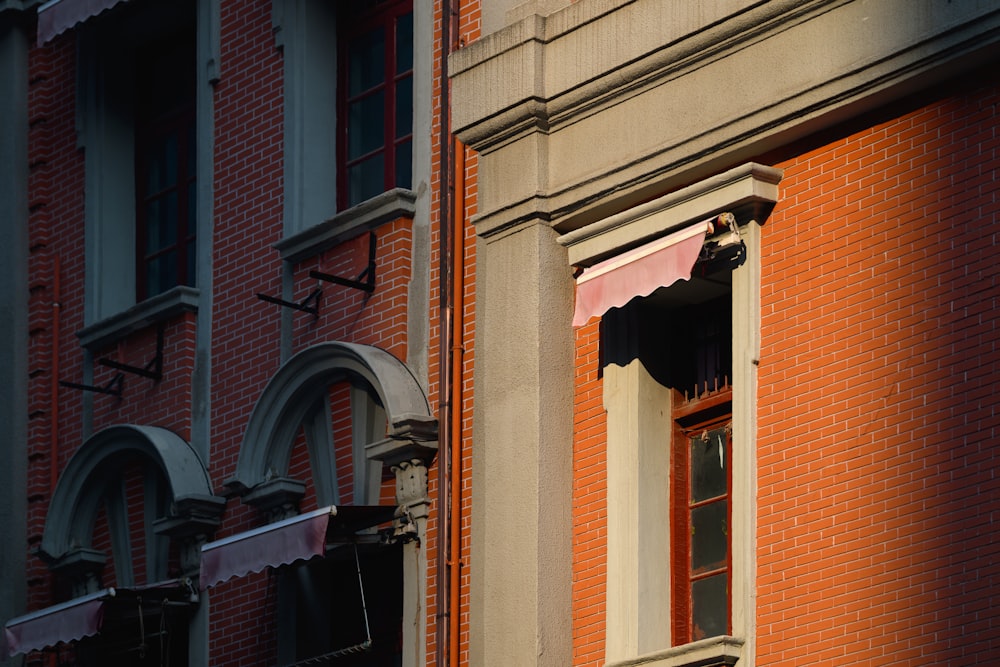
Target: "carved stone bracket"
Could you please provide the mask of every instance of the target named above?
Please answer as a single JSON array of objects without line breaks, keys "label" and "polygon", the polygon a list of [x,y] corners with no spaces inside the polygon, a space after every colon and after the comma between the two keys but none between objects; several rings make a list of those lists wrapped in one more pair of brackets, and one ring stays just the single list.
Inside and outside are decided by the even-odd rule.
[{"label": "carved stone bracket", "polygon": [[83,547],[77,547],[69,551],[63,556],[50,564],[50,569],[56,574],[67,579],[71,583],[72,594],[74,598],[97,592],[101,589],[101,576],[108,557],[105,553],[94,549]]},{"label": "carved stone bracket", "polygon": [[275,477],[265,482],[257,485],[242,495],[243,502],[257,508],[266,517],[266,521],[270,523],[295,516],[299,513],[299,504],[305,493],[305,482],[286,477]]},{"label": "carved stone bracket", "polygon": [[226,499],[215,496],[189,496],[183,498],[175,499],[171,506],[171,515],[154,522],[154,530],[157,534],[166,536],[178,541],[179,547],[180,566],[184,576],[193,576],[200,568],[200,554],[201,546],[210,539],[221,522],[221,518],[226,506]]}]

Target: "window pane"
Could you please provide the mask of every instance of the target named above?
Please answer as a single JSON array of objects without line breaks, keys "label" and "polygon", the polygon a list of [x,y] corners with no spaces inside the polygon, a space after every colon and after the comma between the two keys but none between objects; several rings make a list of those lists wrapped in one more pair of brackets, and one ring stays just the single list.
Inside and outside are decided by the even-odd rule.
[{"label": "window pane", "polygon": [[348,160],[352,160],[379,149],[384,145],[384,91],[379,92],[352,103],[349,108],[348,115]]},{"label": "window pane", "polygon": [[395,161],[395,184],[397,187],[412,188],[412,142],[408,140],[396,146]]},{"label": "window pane", "polygon": [[724,427],[707,432],[706,437],[695,437],[691,439],[691,502],[698,502],[726,494],[727,488],[726,449],[728,445],[726,432]]},{"label": "window pane", "polygon": [[349,64],[349,79],[348,92],[349,96],[353,96],[380,84],[384,81],[385,69],[385,33],[381,26],[358,38],[350,44],[348,56]]},{"label": "window pane", "polygon": [[187,243],[186,250],[187,254],[186,273],[186,278],[184,284],[190,286],[196,286],[197,284],[196,267],[197,265],[195,253],[196,245],[194,239],[193,239]]},{"label": "window pane", "polygon": [[728,631],[727,625],[728,611],[728,597],[727,593],[728,581],[728,575],[723,573],[692,582],[692,600],[693,640],[723,635]]},{"label": "window pane", "polygon": [[397,74],[405,72],[413,68],[413,14],[410,13],[398,18],[397,24],[396,63],[395,71]]},{"label": "window pane", "polygon": [[177,136],[175,131],[164,136],[158,137],[150,147],[150,153],[147,166],[147,194],[154,194],[176,183],[178,153]]},{"label": "window pane", "polygon": [[404,137],[412,133],[413,101],[413,84],[412,75],[398,81],[396,85],[396,98],[395,121],[396,125],[395,134],[396,138]]},{"label": "window pane", "polygon": [[176,251],[172,250],[147,262],[146,267],[146,296],[150,297],[161,293],[177,285],[177,260]]},{"label": "window pane", "polygon": [[696,508],[691,511],[691,559],[692,573],[695,574],[720,568],[726,565],[728,545],[727,530],[727,501],[719,501]]},{"label": "window pane", "polygon": [[173,246],[177,243],[177,192],[170,192],[163,196],[148,202],[147,207],[146,238],[146,253],[151,254],[163,249]]},{"label": "window pane", "polygon": [[349,168],[348,172],[349,202],[351,206],[366,200],[381,193],[385,190],[384,181],[384,156],[380,153],[368,159]]}]

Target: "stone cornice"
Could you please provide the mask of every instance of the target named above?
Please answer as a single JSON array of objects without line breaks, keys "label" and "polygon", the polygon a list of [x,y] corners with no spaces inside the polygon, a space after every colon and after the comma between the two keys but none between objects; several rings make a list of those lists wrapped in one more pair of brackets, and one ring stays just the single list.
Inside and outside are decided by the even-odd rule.
[{"label": "stone cornice", "polygon": [[654,0],[583,0],[548,17],[530,16],[453,54],[450,61],[454,90],[453,122],[459,138],[480,152],[479,235],[490,236],[525,219],[544,219],[565,233],[729,168],[863,112],[936,85],[1000,55],[1000,7],[973,0],[883,0],[875,4],[853,0],[776,0],[769,2],[665,3]]}]

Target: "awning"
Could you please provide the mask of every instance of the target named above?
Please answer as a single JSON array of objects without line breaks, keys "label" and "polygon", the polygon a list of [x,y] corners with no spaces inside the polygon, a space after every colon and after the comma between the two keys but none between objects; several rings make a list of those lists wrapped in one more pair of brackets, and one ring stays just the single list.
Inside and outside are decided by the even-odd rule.
[{"label": "awning", "polygon": [[101,631],[107,604],[117,600],[127,601],[142,596],[148,597],[151,590],[159,593],[150,600],[168,599],[189,602],[197,599],[186,580],[174,580],[135,588],[109,588],[9,620],[4,627],[5,652],[8,657],[21,653],[25,654],[42,649],[96,635]]},{"label": "awning", "polygon": [[63,32],[88,19],[126,0],[50,0],[38,7],[38,29],[37,38],[39,44],[44,44]]},{"label": "awning", "polygon": [[574,327],[582,326],[593,317],[601,315],[613,307],[621,307],[637,296],[647,296],[660,287],[668,286],[680,280],[689,280],[707,235],[714,231],[713,218],[687,227],[599,263],[584,270],[577,279],[575,312],[573,322]]},{"label": "awning", "polygon": [[357,531],[391,521],[395,513],[395,506],[378,505],[374,506],[330,506],[205,544],[202,548],[200,575],[200,588],[204,589],[238,576],[261,571],[267,567],[275,567],[325,554],[327,543],[349,541]]}]

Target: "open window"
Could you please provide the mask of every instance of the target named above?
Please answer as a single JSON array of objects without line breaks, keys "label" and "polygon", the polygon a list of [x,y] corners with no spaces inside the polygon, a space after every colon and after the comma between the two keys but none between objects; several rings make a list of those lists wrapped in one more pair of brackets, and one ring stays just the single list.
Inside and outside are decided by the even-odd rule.
[{"label": "open window", "polygon": [[[604,405],[607,412],[608,576],[607,665],[623,667],[654,662],[665,667],[737,665],[752,641],[756,365],[759,353],[760,283],[760,227],[776,200],[780,171],[750,162],[560,237],[573,263],[587,268],[577,276],[577,326],[600,315]],[[707,219],[715,229],[701,227]]]}]

